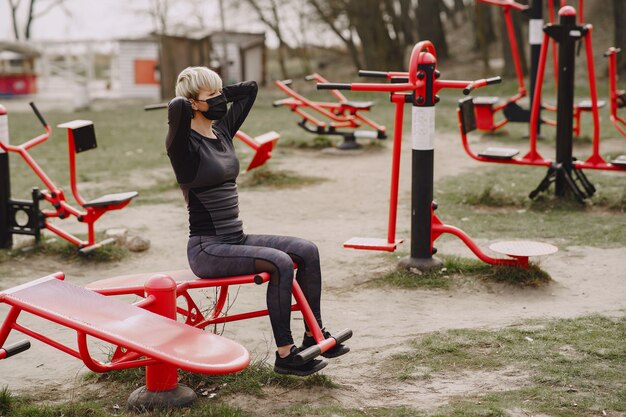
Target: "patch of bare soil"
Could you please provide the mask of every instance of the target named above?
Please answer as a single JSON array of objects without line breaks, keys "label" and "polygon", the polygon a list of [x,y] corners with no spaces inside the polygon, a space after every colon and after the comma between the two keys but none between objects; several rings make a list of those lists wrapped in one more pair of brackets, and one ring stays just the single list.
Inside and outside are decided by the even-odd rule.
[{"label": "patch of bare soil", "polygon": [[[458,286],[449,291],[374,289],[361,285],[375,274],[394,268],[394,260],[388,255],[342,248],[342,242],[354,236],[385,238],[391,157],[390,143],[386,150],[342,155],[304,151],[285,151],[283,158],[269,161],[273,168],[293,170],[302,175],[326,177],[329,181],[299,189],[278,190],[246,189],[241,191],[240,204],[246,232],[284,234],[305,237],[317,243],[320,249],[324,282],[322,311],[326,326],[332,331],[350,327],[355,335],[349,342],[352,352],[333,361],[324,371],[340,388],[309,393],[270,391],[265,399],[239,396],[230,400],[248,410],[276,410],[277,406],[319,397],[320,403],[334,402],[346,407],[406,406],[432,410],[455,396],[521,386],[528,377],[513,370],[435,375],[429,380],[400,381],[381,371],[380,363],[392,354],[404,350],[408,340],[424,333],[453,328],[499,328],[530,318],[571,317],[592,313],[622,314],[626,306],[626,289],[623,272],[626,248],[560,247],[558,253],[542,259],[541,265],[555,280],[549,286],[537,289],[515,289],[505,286]],[[186,268],[187,214],[181,196],[179,202],[172,204],[136,205],[105,215],[97,225],[100,230],[122,226],[151,240],[150,251],[131,255],[123,261],[104,264],[67,264],[47,258],[34,257],[0,263],[0,288],[7,288],[62,269],[70,281],[83,285],[95,280],[124,274]],[[14,393],[45,385],[69,390],[82,384],[79,376],[86,368],[76,359],[35,341],[30,351],[0,362],[0,386],[8,385]],[[436,144],[435,178],[468,173],[484,167],[463,154],[458,135],[439,135]],[[273,358],[270,326],[266,317],[228,325],[223,334],[241,343],[255,355]],[[398,217],[398,231],[408,231],[410,218],[410,142],[407,137],[403,146]],[[247,286],[239,292],[233,311],[264,307],[264,289]],[[458,240],[447,240],[438,246],[440,253],[472,257],[472,253]],[[59,326],[43,325],[46,335],[73,345],[76,336]],[[294,313],[293,326],[296,341],[302,333],[302,319]],[[479,236],[472,236],[483,249],[489,244]],[[23,323],[30,325],[38,322],[25,314]],[[0,304],[0,317],[5,317],[7,309]],[[10,342],[20,339],[20,335],[12,335]],[[101,349],[100,356],[104,357],[109,350]]]}]

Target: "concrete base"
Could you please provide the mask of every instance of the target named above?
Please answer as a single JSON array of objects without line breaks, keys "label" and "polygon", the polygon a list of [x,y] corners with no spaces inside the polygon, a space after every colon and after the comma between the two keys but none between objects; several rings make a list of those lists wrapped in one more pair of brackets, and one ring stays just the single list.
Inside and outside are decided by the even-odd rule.
[{"label": "concrete base", "polygon": [[152,410],[180,408],[189,406],[196,400],[197,396],[192,389],[183,384],[178,384],[177,388],[167,391],[148,391],[145,385],[135,390],[129,397],[126,405],[130,411],[140,412]]},{"label": "concrete base", "polygon": [[443,263],[441,260],[435,257],[427,258],[413,258],[409,256],[401,259],[398,264],[398,268],[410,271],[412,269],[416,269],[422,272],[426,272],[440,267]]}]

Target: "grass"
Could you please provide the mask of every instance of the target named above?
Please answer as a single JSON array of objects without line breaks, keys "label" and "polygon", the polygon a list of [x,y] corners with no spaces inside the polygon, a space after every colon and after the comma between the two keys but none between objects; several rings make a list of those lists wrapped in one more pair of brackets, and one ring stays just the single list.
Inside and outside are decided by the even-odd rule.
[{"label": "grass", "polygon": [[274,170],[268,167],[262,167],[252,171],[238,181],[238,186],[242,188],[249,188],[264,187],[276,189],[297,188],[304,186],[318,184],[327,180],[319,177],[300,175],[292,171],[282,170]]},{"label": "grass", "polygon": [[498,330],[453,330],[428,334],[412,342],[410,352],[393,356],[386,365],[398,379],[406,381],[436,378],[439,373],[455,374],[467,371],[493,371],[512,368],[529,374],[528,381],[518,388],[508,389],[490,393],[478,393],[462,398],[454,399],[431,416],[508,416],[507,410],[519,409],[526,410],[526,414],[540,413],[544,415],[578,417],[594,415],[622,415],[626,410],[626,386],[623,377],[626,371],[626,345],[622,342],[626,336],[626,317],[612,318],[596,315],[578,318],[527,322],[520,325]]},{"label": "grass", "polygon": [[443,265],[433,270],[425,272],[400,270],[396,270],[367,282],[372,286],[390,286],[408,289],[420,288],[429,289],[448,289],[465,279],[476,279],[487,282],[499,282],[521,287],[537,287],[550,282],[551,278],[546,272],[540,269],[538,265],[531,263],[527,269],[504,266],[493,266],[477,260],[451,256],[442,256]]},{"label": "grass", "polygon": [[558,245],[580,245],[608,248],[626,246],[626,234],[622,233],[626,226],[626,192],[622,177],[597,173],[588,174],[598,191],[590,203],[584,205],[574,201],[557,199],[544,193],[535,201],[528,199],[526,194],[537,186],[544,174],[543,170],[509,166],[499,166],[486,170],[475,171],[471,174],[447,178],[438,183],[435,192],[442,221],[460,227],[471,236],[479,235],[487,239],[499,238],[504,235],[522,239],[551,241]]},{"label": "grass", "polygon": [[[12,249],[0,249],[0,263],[13,259],[24,259],[39,256],[43,256],[55,258],[70,262],[78,262],[101,263],[120,261],[129,255],[128,249],[115,243],[102,246],[84,254],[78,251],[78,247],[60,238],[55,237],[37,242],[33,241],[33,245]],[[97,234],[96,241],[104,240],[104,235]],[[81,239],[86,240],[86,236],[76,235]]]},{"label": "grass", "polygon": [[[183,371],[179,372],[179,381],[193,389],[201,395],[217,394],[221,397],[243,394],[259,397],[265,397],[263,387],[272,386],[291,389],[302,389],[317,387],[332,389],[337,387],[330,378],[322,374],[315,374],[306,378],[302,378],[274,373],[272,367],[263,360],[256,360],[240,373],[221,375],[202,375]],[[143,368],[135,368],[120,371],[116,371],[103,374],[88,373],[86,377],[89,381],[99,382],[111,382],[134,388],[141,386],[145,383],[145,372]]]}]

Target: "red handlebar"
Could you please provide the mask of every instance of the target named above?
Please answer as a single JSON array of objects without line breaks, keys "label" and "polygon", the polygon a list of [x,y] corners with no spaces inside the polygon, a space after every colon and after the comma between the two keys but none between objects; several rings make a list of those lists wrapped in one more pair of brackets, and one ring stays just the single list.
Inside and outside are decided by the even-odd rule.
[{"label": "red handlebar", "polygon": [[511,8],[520,11],[528,10],[529,6],[518,3],[512,0],[476,0],[479,2],[483,3],[507,8]]}]

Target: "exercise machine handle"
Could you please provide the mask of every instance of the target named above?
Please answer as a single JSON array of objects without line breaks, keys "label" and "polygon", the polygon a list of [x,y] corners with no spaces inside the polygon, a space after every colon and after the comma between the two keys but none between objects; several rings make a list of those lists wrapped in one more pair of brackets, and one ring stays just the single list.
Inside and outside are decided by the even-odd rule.
[{"label": "exercise machine handle", "polygon": [[351,84],[347,83],[318,83],[317,85],[317,89],[320,90],[351,90]]},{"label": "exercise machine handle", "polygon": [[358,74],[359,76],[363,77],[384,78],[388,78],[388,73],[386,72],[380,71],[360,70],[359,69]]},{"label": "exercise machine handle", "polygon": [[145,111],[155,110],[164,109],[168,107],[168,103],[157,103],[159,104],[155,104],[145,105],[144,108]]},{"label": "exercise machine handle", "polygon": [[48,126],[48,124],[36,106],[34,102],[29,102],[29,104],[37,117],[44,127]]},{"label": "exercise machine handle", "polygon": [[25,351],[31,347],[30,341],[26,340],[22,340],[5,348],[0,348],[0,359],[5,359]]},{"label": "exercise machine handle", "polygon": [[621,48],[610,47],[609,50],[604,53],[604,57],[608,57],[614,53],[617,54],[621,52]]},{"label": "exercise machine handle", "polygon": [[477,80],[470,83],[462,90],[465,95],[469,95],[474,89],[489,85],[500,83],[501,83],[502,80],[500,76],[496,76],[498,77],[494,77],[486,79]]}]

